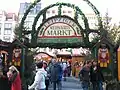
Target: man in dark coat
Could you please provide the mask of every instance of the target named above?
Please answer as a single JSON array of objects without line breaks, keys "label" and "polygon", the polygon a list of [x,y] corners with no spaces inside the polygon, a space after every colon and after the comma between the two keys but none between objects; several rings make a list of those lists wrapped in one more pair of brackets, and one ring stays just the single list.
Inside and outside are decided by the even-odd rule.
[{"label": "man in dark coat", "polygon": [[90,72],[91,62],[89,61],[87,62],[86,63],[83,67],[80,72],[80,79],[82,83],[81,82],[83,90],[88,90],[90,81]]},{"label": "man in dark coat", "polygon": [[56,83],[58,87],[58,90],[61,90],[62,88],[62,82],[61,84],[62,79],[62,75],[63,73],[62,68],[59,62],[58,63],[55,59],[51,61],[53,62],[51,63],[53,63],[50,68],[49,70],[50,76],[50,81],[52,82],[53,86],[53,90],[56,90]]},{"label": "man in dark coat", "polygon": [[104,82],[104,78],[100,68],[97,63],[97,61],[93,61],[92,64],[90,71],[90,78],[93,88],[93,90],[103,90],[102,86],[102,82]]}]

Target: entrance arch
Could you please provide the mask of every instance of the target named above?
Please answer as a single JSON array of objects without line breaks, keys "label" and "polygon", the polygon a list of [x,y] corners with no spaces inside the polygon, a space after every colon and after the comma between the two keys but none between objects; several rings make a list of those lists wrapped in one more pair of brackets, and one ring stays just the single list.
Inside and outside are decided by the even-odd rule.
[{"label": "entrance arch", "polygon": [[[92,11],[96,14],[98,22],[98,30],[96,30],[90,29],[87,17],[85,15],[78,6],[73,5],[75,4],[65,3],[60,3],[52,4],[39,11],[35,18],[33,22],[32,29],[33,30],[29,31],[29,34],[31,34],[31,42],[29,43],[30,47],[38,47],[36,46],[45,47],[58,48],[73,47],[71,48],[76,47],[89,47],[94,46],[91,44],[93,43],[89,41],[89,34],[92,32],[99,33],[100,35],[100,31],[103,29],[101,29],[102,27],[102,23],[101,18],[99,12],[93,4],[88,0],[83,0],[94,10]],[[71,21],[74,21],[80,28],[78,29],[82,36],[82,41],[84,42],[80,43],[81,42],[76,43],[72,43],[71,45],[67,42],[64,43],[64,42],[58,46],[57,44],[50,43],[44,43],[42,46],[42,43],[38,43],[37,40],[38,36],[37,38],[39,29],[41,29],[41,24],[42,26],[45,21],[46,23],[46,20],[50,19],[46,17],[46,14],[47,10],[53,7],[57,7],[58,9],[58,14],[55,16],[60,17],[65,15],[62,15],[61,11],[63,6],[65,6],[69,7],[73,9],[75,14],[74,13],[74,18],[68,17],[66,18],[70,18],[74,20]],[[19,26],[20,30],[21,30],[20,32],[19,39],[21,39],[22,41],[23,35],[25,35],[25,32],[28,32],[23,30],[25,21],[27,16],[32,8],[35,7],[36,4],[42,0],[37,0],[33,3],[32,3],[26,11],[23,17]],[[79,14],[82,18],[80,19],[82,19],[84,23],[85,29],[82,28],[78,21],[78,16]],[[42,24],[41,22],[38,28],[36,28],[36,27],[38,20],[40,17],[41,16],[43,17],[42,22]],[[61,40],[57,41],[59,40],[56,40],[56,43],[61,42],[59,41]],[[70,42],[75,41],[73,40],[67,40]],[[79,40],[81,38],[78,38],[78,42]],[[62,37],[57,37],[60,38]],[[69,39],[71,39],[70,37]],[[45,41],[47,41],[46,39]]]},{"label": "entrance arch", "polygon": [[[31,36],[30,43],[28,43],[25,45],[29,48],[43,47],[58,48],[78,48],[82,46],[83,47],[92,49],[94,55],[93,55],[95,59],[98,59],[98,53],[96,53],[100,47],[100,44],[103,43],[107,44],[107,46],[109,46],[108,44],[110,44],[108,40],[106,38],[102,24],[102,22],[100,14],[96,7],[88,0],[82,0],[85,1],[93,10],[93,11],[97,17],[98,23],[98,30],[90,29],[87,17],[86,16],[79,7],[69,3],[60,3],[52,4],[39,11],[34,20],[32,26],[32,30],[30,31],[24,30],[24,24],[27,17],[27,16],[32,8],[34,8],[37,3],[41,1],[42,0],[37,0],[33,3],[32,3],[26,11],[21,21],[19,26],[20,32],[19,38],[20,40],[24,39],[23,35],[27,35],[30,34]],[[63,7],[66,6],[72,8],[74,11],[74,16],[73,18],[65,15],[62,15],[61,10],[62,12],[61,8]],[[53,8],[53,7],[57,7],[58,9],[58,13],[56,16],[52,16],[49,18],[46,17],[46,13],[48,9]],[[89,38],[89,34],[93,32],[94,33],[98,33],[100,36],[97,41],[93,42],[91,41],[90,43]],[[82,27],[78,21],[79,17],[77,16],[79,15],[83,18],[81,18],[84,23],[85,28]],[[110,56],[111,63],[115,62],[111,59],[113,59],[112,55],[113,51],[112,45],[110,45],[110,52],[111,58]],[[43,17],[42,21],[38,27],[36,27],[38,21],[40,17],[41,16]],[[113,64],[109,65],[113,76],[113,70],[112,65]],[[58,31],[53,29],[53,28],[57,28],[58,30]],[[22,60],[23,63],[21,64],[24,64],[24,60]],[[103,41],[107,41],[107,43]],[[24,52],[23,56],[25,54]],[[101,42],[98,41],[100,40]],[[72,21],[72,25],[71,23]],[[75,28],[74,26],[75,24]],[[72,35],[72,39],[71,37]],[[23,68],[22,70],[24,70]],[[62,29],[59,29],[60,28]],[[69,29],[66,29],[67,28]],[[66,39],[68,40],[65,40]]]}]

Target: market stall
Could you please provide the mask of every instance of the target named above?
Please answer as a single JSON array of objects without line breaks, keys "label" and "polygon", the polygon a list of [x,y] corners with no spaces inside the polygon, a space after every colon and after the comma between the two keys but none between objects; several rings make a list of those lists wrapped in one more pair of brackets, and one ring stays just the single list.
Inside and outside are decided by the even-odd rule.
[{"label": "market stall", "polygon": [[11,51],[10,47],[9,47],[11,43],[2,41],[1,39],[0,41],[0,90],[10,90],[10,84],[8,82],[7,75],[6,74],[8,70],[10,63],[10,58],[11,60],[10,56],[11,56],[10,50]]},{"label": "market stall", "polygon": [[72,75],[76,77],[78,77],[78,74],[83,65],[85,58],[84,60],[85,56],[81,55],[74,55],[76,54],[72,55]]},{"label": "market stall", "polygon": [[34,56],[34,60],[38,61],[42,60],[47,62],[48,64],[53,56],[45,52],[38,52],[40,53],[36,53]]},{"label": "market stall", "polygon": [[81,49],[72,49],[72,75],[76,77],[78,77],[79,72],[82,67],[85,60],[85,53],[84,55]]}]

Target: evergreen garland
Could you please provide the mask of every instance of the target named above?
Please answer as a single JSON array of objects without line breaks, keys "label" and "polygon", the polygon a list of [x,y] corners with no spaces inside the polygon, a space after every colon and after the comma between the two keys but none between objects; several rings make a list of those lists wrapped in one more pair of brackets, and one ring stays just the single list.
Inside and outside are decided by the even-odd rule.
[{"label": "evergreen garland", "polygon": [[[60,10],[62,6],[67,6],[72,8],[76,10],[77,11],[76,15],[75,16],[76,19],[78,15],[77,14],[80,14],[81,15],[85,25],[85,27],[89,28],[88,20],[87,19],[84,14],[79,8],[80,7],[75,6],[74,4],[66,3],[58,3],[50,5],[39,12],[38,13],[34,20],[32,27],[33,32],[32,33],[32,40],[33,38],[32,42],[34,42],[34,44],[37,39],[37,35],[39,30],[40,30],[41,24],[40,25],[37,29],[36,31],[36,27],[35,29],[37,22],[39,18],[46,10],[55,6],[60,6],[58,7],[59,11],[58,9],[59,13],[57,14],[61,14],[61,10]],[[82,33],[82,36],[85,42],[88,42],[89,41],[88,37],[86,41],[86,37],[84,37],[84,33],[86,33],[84,31],[80,33]],[[87,33],[86,36],[88,36]],[[89,29],[85,29],[87,30]],[[87,32],[88,31],[86,31],[86,32]],[[66,44],[67,44],[67,43],[66,42]]]},{"label": "evergreen garland", "polygon": [[[24,24],[24,22],[31,9],[39,2],[42,0],[36,0],[35,2],[30,5],[24,14],[24,15],[19,26],[21,31],[20,36],[19,34],[19,39],[23,38],[22,37],[22,33],[27,32],[25,33],[31,33],[32,37],[31,42],[35,41],[34,42],[34,44],[37,44],[37,37],[38,39],[37,35],[40,28],[41,24],[40,25],[36,30],[36,25],[38,20],[41,15],[45,16],[44,17],[43,21],[45,21],[46,17],[46,11],[51,8],[55,6],[58,6],[58,15],[61,15],[61,10],[62,6],[65,6],[73,8],[75,11],[75,16],[74,18],[78,23],[77,19],[78,21],[78,15],[79,13],[82,17],[82,21],[83,19],[85,27],[84,31],[81,32],[83,39],[84,43],[86,46],[91,45],[92,45],[92,41],[90,44],[89,39],[89,32],[91,32],[89,27],[88,20],[84,14],[79,7],[74,5],[75,4],[65,3],[60,3],[52,4],[48,6],[40,11],[38,13],[35,18],[32,26],[32,30],[33,31],[29,32],[24,31],[24,32],[23,31]],[[99,12],[93,4],[88,0],[84,0],[93,10],[97,16],[99,24],[99,28],[100,27],[99,29],[101,32],[102,28],[102,23],[101,18]]]},{"label": "evergreen garland", "polygon": [[88,5],[92,8],[98,19],[98,24],[100,28],[104,27],[102,26],[102,22],[101,18],[100,13],[94,5],[88,0],[82,0],[86,2],[87,2]]},{"label": "evergreen garland", "polygon": [[19,28],[21,31],[19,37],[20,40],[22,37],[22,33],[24,26],[25,21],[27,17],[27,16],[32,8],[34,8],[34,7],[37,3],[41,1],[42,0],[35,0],[34,3],[31,4],[28,8],[24,14],[24,16],[22,18],[21,22],[19,26]]}]

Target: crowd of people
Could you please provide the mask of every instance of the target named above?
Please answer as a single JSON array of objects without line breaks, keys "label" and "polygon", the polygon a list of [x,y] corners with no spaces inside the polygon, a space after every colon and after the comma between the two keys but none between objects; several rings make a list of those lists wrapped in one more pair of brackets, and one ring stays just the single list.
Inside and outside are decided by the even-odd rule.
[{"label": "crowd of people", "polygon": [[[62,80],[66,81],[66,77],[70,77],[71,76],[72,68],[71,62],[68,61],[64,59],[58,58],[60,59],[53,57],[49,63],[48,63],[45,61],[41,60],[35,63],[36,67],[35,71],[35,75],[33,83],[30,85],[28,85],[28,90],[48,90],[49,85],[51,84],[53,88],[53,90],[57,90],[55,89],[58,88],[58,90],[62,90]],[[84,66],[83,64],[79,71],[79,75],[78,75],[80,79],[81,85],[83,89],[84,90],[89,90],[90,85],[92,86],[92,90],[103,90],[103,85],[104,81],[105,81],[100,67],[97,62],[98,61],[91,61],[93,60],[84,62]],[[11,84],[11,90],[22,90],[20,74],[18,70],[15,66],[10,66],[8,71],[7,73],[7,77]],[[0,72],[0,76],[2,75]]]},{"label": "crowd of people", "polygon": [[[35,71],[33,71],[35,74],[34,80],[32,84],[30,85],[28,85],[28,90],[48,90],[49,85],[52,84],[53,86],[53,90],[57,90],[56,89],[58,86],[58,90],[62,90],[62,79],[66,80],[66,76],[70,76],[71,74],[71,63],[67,61],[60,58],[58,59],[55,57],[53,57],[50,61],[49,63],[43,60],[40,60],[35,62],[35,67],[36,65]],[[5,78],[8,83],[7,87],[8,86],[11,86],[7,88],[9,89],[0,88],[3,90],[22,90],[22,83],[20,73],[17,67],[16,67],[12,65],[8,68],[8,69],[6,73],[4,75],[1,70],[0,73],[0,79]],[[3,82],[0,84],[2,85]],[[6,80],[2,80],[4,81]]]},{"label": "crowd of people", "polygon": [[[47,63],[43,61],[36,64],[37,68],[37,72],[36,74],[34,83],[30,86],[29,85],[29,90],[33,88],[35,88],[35,90],[48,90],[49,84],[52,84],[53,86],[53,90],[56,90],[56,86],[58,86],[58,90],[62,90],[62,80],[66,81],[66,77],[71,75],[71,63],[68,62],[68,61],[60,59],[54,58],[52,58],[52,59],[49,63],[48,65]],[[83,90],[89,90],[89,87],[92,86],[92,90],[103,90],[103,83],[105,82],[104,77],[102,73],[102,71],[98,63],[96,63],[98,62],[93,60],[84,62],[84,66],[83,64],[81,68],[79,71],[79,76],[80,80]],[[41,84],[43,85],[40,85],[40,82],[44,82],[42,83]],[[43,62],[43,66],[42,64]]]},{"label": "crowd of people", "polygon": [[58,90],[62,90],[62,79],[65,80],[66,80],[66,76],[70,76],[71,74],[71,63],[66,61],[67,60],[60,59],[62,58],[57,59],[56,57],[53,57],[49,63],[46,62],[42,60],[36,63],[36,72],[37,70],[33,84],[28,86],[28,89],[30,90],[34,88],[36,90],[48,90],[49,84],[52,84],[53,86],[53,90],[57,90],[56,89],[58,86]]},{"label": "crowd of people", "polygon": [[90,84],[92,86],[92,90],[103,90],[103,86],[104,82],[105,82],[104,77],[102,73],[102,71],[100,67],[97,62],[98,61],[86,61],[79,73],[79,76],[83,90],[89,90]]}]

